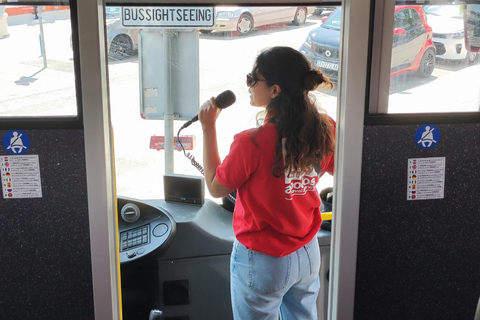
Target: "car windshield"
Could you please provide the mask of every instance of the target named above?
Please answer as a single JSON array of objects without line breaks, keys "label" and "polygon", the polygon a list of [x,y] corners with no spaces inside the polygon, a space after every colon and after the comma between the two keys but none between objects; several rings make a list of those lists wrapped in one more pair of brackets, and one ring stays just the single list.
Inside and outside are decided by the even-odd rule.
[{"label": "car windshield", "polygon": [[461,6],[459,5],[451,5],[445,6],[435,5],[431,5],[427,7],[426,6],[425,11],[426,13],[432,15],[448,17],[454,18],[463,19],[463,15],[461,11]]},{"label": "car windshield", "polygon": [[331,14],[328,18],[322,25],[322,27],[336,30],[340,30],[341,26],[341,8],[339,8]]}]

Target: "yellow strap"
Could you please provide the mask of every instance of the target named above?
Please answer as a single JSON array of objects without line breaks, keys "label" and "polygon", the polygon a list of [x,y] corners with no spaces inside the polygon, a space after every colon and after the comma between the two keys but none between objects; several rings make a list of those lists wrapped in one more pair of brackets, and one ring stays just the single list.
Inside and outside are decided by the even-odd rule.
[{"label": "yellow strap", "polygon": [[321,214],[322,220],[332,220],[332,212],[322,212]]}]

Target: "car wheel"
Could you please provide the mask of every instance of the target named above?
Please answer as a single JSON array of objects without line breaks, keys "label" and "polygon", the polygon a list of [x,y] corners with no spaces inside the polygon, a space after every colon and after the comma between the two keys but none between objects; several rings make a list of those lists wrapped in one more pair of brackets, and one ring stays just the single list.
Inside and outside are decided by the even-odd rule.
[{"label": "car wheel", "polygon": [[242,35],[246,35],[252,31],[253,27],[253,20],[251,16],[247,14],[242,14],[239,19],[237,23],[237,31]]},{"label": "car wheel", "polygon": [[123,35],[117,35],[112,41],[111,46],[110,44],[109,56],[110,58],[118,60],[122,60],[128,58],[133,48],[132,42],[128,36],[121,34]]},{"label": "car wheel", "polygon": [[417,71],[418,76],[426,78],[430,76],[432,74],[435,67],[435,58],[436,58],[434,50],[430,49],[426,50],[422,57],[419,67]]},{"label": "car wheel", "polygon": [[293,20],[293,24],[299,26],[304,24],[306,20],[307,14],[306,8],[302,7],[298,8],[297,9]]},{"label": "car wheel", "polygon": [[468,52],[467,55],[467,60],[470,65],[471,65],[475,64],[477,60],[478,60],[480,55],[478,54],[480,53],[472,52]]}]

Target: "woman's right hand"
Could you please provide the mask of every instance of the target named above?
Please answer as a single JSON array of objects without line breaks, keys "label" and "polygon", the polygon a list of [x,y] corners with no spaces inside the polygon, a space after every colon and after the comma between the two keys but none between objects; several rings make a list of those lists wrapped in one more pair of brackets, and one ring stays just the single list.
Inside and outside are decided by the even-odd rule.
[{"label": "woman's right hand", "polygon": [[203,130],[214,127],[215,125],[216,120],[220,114],[221,110],[216,104],[215,98],[213,97],[203,103],[198,114],[199,120],[201,122]]}]

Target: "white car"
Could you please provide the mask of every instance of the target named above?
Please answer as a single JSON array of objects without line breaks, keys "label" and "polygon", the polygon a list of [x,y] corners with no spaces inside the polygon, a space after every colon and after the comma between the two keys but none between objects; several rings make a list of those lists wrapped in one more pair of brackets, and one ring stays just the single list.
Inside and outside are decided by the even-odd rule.
[{"label": "white car", "polygon": [[478,54],[473,52],[468,52],[465,46],[464,31],[464,22],[462,9],[462,5],[429,5],[424,7],[427,17],[428,24],[432,27],[433,33],[433,39],[436,49],[437,58],[448,60],[467,61],[470,63],[474,63],[478,58]]},{"label": "white car", "polygon": [[200,29],[200,33],[209,33],[213,31],[230,31],[237,32],[241,35],[246,35],[256,28],[267,25],[290,22],[296,25],[303,25],[305,22],[308,14],[314,12],[314,7],[243,7],[219,6],[215,8],[215,25],[210,28],[204,28]]}]

